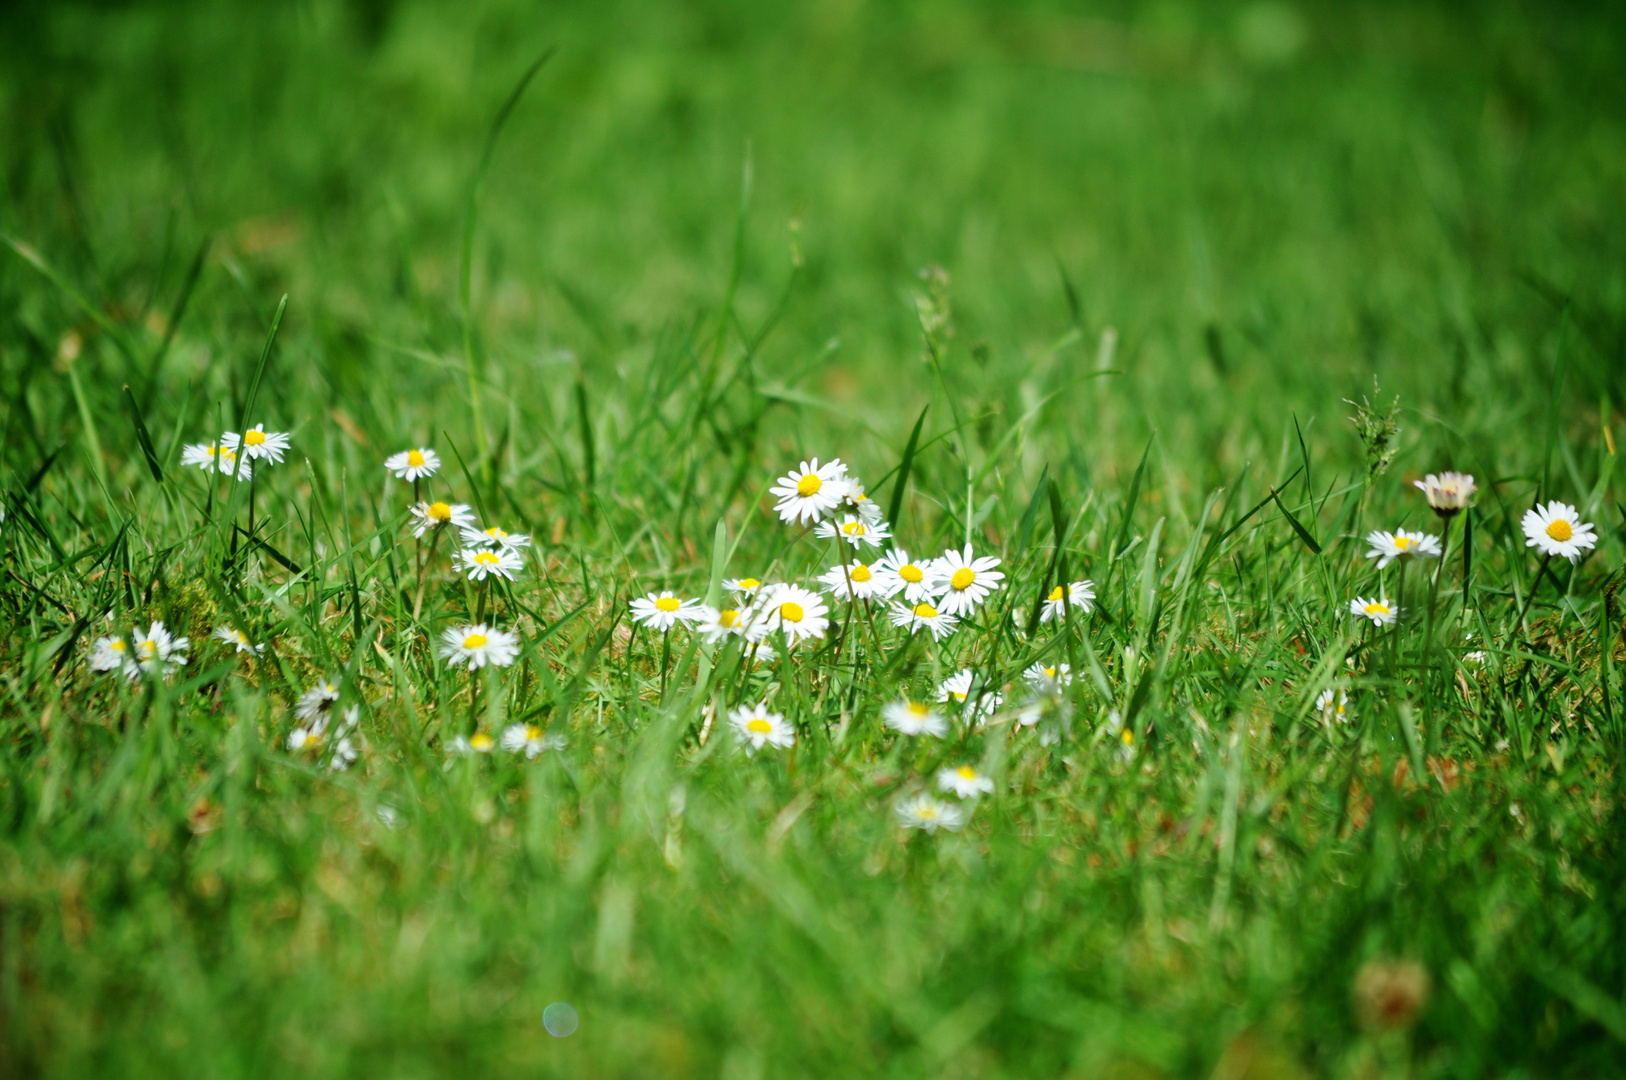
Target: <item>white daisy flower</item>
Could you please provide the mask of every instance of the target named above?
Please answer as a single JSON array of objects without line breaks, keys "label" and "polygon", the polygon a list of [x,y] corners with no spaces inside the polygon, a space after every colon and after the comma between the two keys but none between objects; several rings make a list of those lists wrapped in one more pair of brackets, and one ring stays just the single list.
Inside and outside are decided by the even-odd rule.
[{"label": "white daisy flower", "polygon": [[912,635],[921,627],[929,628],[935,640],[940,640],[952,634],[957,624],[957,620],[954,616],[940,611],[929,603],[922,602],[912,606],[894,602],[889,620],[896,626],[908,628]]},{"label": "white daisy flower", "polygon": [[838,599],[870,599],[879,593],[879,578],[867,564],[855,562],[844,566],[840,565],[831,568],[819,578],[820,583]]},{"label": "white daisy flower", "polygon": [[474,526],[474,517],[468,504],[452,504],[442,501],[421,503],[411,508],[411,512],[414,518],[413,535],[420,538],[429,530],[449,525],[459,530]]},{"label": "white daisy flower", "polygon": [[1527,538],[1527,546],[1539,548],[1545,556],[1563,556],[1573,564],[1579,562],[1584,553],[1596,545],[1597,539],[1593,524],[1581,522],[1576,508],[1562,502],[1554,501],[1526,512],[1520,523]]},{"label": "white daisy flower", "polygon": [[466,571],[470,580],[483,581],[489,576],[497,576],[511,581],[524,567],[524,560],[516,551],[505,548],[493,550],[489,549],[465,549],[458,550],[455,557],[460,569]]},{"label": "white daisy flower", "polygon": [[845,504],[854,509],[859,517],[868,524],[877,525],[881,523],[883,510],[866,493],[864,488],[855,478],[848,476],[849,489]]},{"label": "white daisy flower", "polygon": [[230,644],[237,653],[249,653],[256,656],[262,655],[266,646],[262,644],[256,645],[251,643],[244,632],[228,626],[220,626],[214,630],[212,636],[216,639]]},{"label": "white daisy flower", "polygon": [[837,458],[820,467],[818,458],[801,463],[798,469],[787,474],[769,492],[779,498],[775,508],[784,523],[810,523],[821,520],[832,513],[847,496],[849,489],[845,466]]},{"label": "white daisy flower", "polygon": [[700,610],[701,616],[696,625],[696,629],[706,640],[714,642],[722,640],[730,636],[745,636],[750,623],[752,612],[750,608],[740,609],[725,608],[719,609],[701,605]]},{"label": "white daisy flower", "polygon": [[1120,758],[1127,763],[1133,759],[1135,752],[1135,737],[1132,728],[1124,725],[1120,713],[1112,709],[1107,716],[1107,729],[1114,738]]},{"label": "white daisy flower", "polygon": [[840,537],[856,549],[864,545],[879,548],[883,541],[891,537],[889,526],[883,522],[870,523],[858,516],[850,514],[845,516],[839,522],[833,519],[821,522],[815,530],[815,535],[824,538]]},{"label": "white daisy flower", "polygon": [[384,467],[398,478],[411,482],[431,476],[439,469],[441,462],[436,452],[428,448],[414,448],[392,455],[385,460]]},{"label": "white daisy flower", "polygon": [[525,752],[527,759],[534,759],[544,752],[551,749],[563,749],[565,742],[563,736],[546,734],[541,727],[533,724],[515,723],[505,728],[501,737],[501,748],[512,753]]},{"label": "white daisy flower", "polygon": [[922,793],[900,801],[895,808],[897,820],[902,827],[918,829],[931,833],[941,829],[955,831],[961,828],[965,821],[964,811],[959,805],[947,803],[928,794]]},{"label": "white daisy flower", "polygon": [[447,628],[442,635],[442,655],[450,666],[466,663],[471,671],[487,665],[498,667],[512,666],[518,655],[518,635],[501,631],[483,624]]},{"label": "white daisy flower", "polygon": [[939,606],[950,615],[961,617],[976,609],[993,589],[1000,588],[1004,575],[995,569],[1001,561],[993,557],[974,558],[972,546],[967,544],[962,552],[948,550],[937,562],[937,583],[941,596]]},{"label": "white daisy flower", "polygon": [[680,599],[670,590],[657,594],[652,592],[645,597],[632,600],[630,605],[635,622],[665,633],[679,622],[687,623],[699,621],[703,616],[703,605],[696,599]]},{"label": "white daisy flower", "polygon": [[953,792],[960,799],[972,799],[982,794],[993,793],[994,784],[991,778],[979,773],[972,765],[964,764],[956,768],[941,770],[938,776],[938,785],[941,790]]},{"label": "white daisy flower", "polygon": [[1024,677],[1034,689],[1042,692],[1053,693],[1071,684],[1072,678],[1069,665],[1064,663],[1052,665],[1041,662],[1035,663],[1025,670]]},{"label": "white daisy flower", "polygon": [[890,703],[883,708],[882,715],[886,727],[896,730],[905,735],[914,736],[923,734],[941,738],[948,732],[947,720],[929,705],[906,699]]},{"label": "white daisy flower", "polygon": [[174,637],[166,629],[162,621],[154,621],[145,632],[138,627],[133,631],[130,657],[126,664],[126,673],[133,681],[143,673],[168,675],[188,662],[189,639],[185,636]]},{"label": "white daisy flower", "polygon": [[821,595],[794,584],[778,584],[765,589],[753,607],[754,614],[748,633],[761,637],[772,634],[776,630],[783,630],[788,645],[793,646],[803,639],[823,638],[828,628],[828,607]]},{"label": "white daisy flower", "polygon": [[226,475],[235,475],[241,480],[246,480],[252,477],[253,465],[245,459],[239,473],[237,456],[233,450],[207,443],[187,445],[183,449],[181,464],[185,467],[197,467],[207,471],[214,471]]},{"label": "white daisy flower", "polygon": [[917,563],[911,560],[907,551],[900,548],[894,548],[871,566],[877,580],[877,594],[890,599],[901,592],[905,601],[912,606],[935,598],[936,581],[931,561]]},{"label": "white daisy flower", "polygon": [[1346,691],[1327,688],[1316,698],[1316,708],[1326,719],[1343,722],[1353,717],[1347,710],[1348,696]]},{"label": "white daisy flower", "polygon": [[471,526],[466,526],[461,529],[464,543],[472,547],[489,546],[507,550],[529,547],[532,543],[530,534],[512,534],[498,526],[482,529]]},{"label": "white daisy flower", "polygon": [[1399,609],[1394,607],[1385,599],[1369,599],[1357,596],[1349,602],[1348,609],[1352,617],[1370,619],[1374,625],[1380,626],[1395,623],[1400,613]]},{"label": "white daisy flower", "polygon": [[221,446],[235,452],[240,451],[247,461],[266,461],[272,463],[280,463],[290,446],[290,436],[285,433],[266,433],[262,422],[240,436],[234,432],[225,432],[221,438]]},{"label": "white daisy flower", "polygon": [[289,750],[311,752],[319,750],[324,741],[323,737],[326,725],[326,718],[318,718],[296,728],[290,733],[286,744]]},{"label": "white daisy flower", "polygon": [[722,582],[723,588],[742,595],[748,598],[753,596],[762,587],[762,583],[759,579],[752,577],[743,577],[735,579],[728,579]]},{"label": "white daisy flower", "polygon": [[496,742],[490,734],[479,732],[469,737],[459,735],[454,737],[448,745],[448,751],[454,754],[469,756],[476,753],[489,754],[496,748]]},{"label": "white daisy flower", "polygon": [[1441,517],[1450,517],[1467,507],[1476,491],[1474,479],[1471,475],[1453,472],[1446,472],[1439,474],[1429,474],[1422,480],[1414,482],[1414,486],[1423,492],[1430,507]]},{"label": "white daisy flower", "polygon": [[[340,695],[337,683],[330,679],[321,679],[303,695],[296,704],[296,716],[308,726],[318,723],[324,724]],[[321,728],[319,724],[316,729],[319,735]]]},{"label": "white daisy flower", "polygon": [[[938,690],[937,701],[941,703],[953,702],[957,706],[964,708],[970,699],[974,686],[975,676],[972,670],[968,668],[960,671],[944,680]],[[1001,695],[984,686],[978,700],[977,711],[980,718],[985,718],[996,712],[1003,700]]]},{"label": "white daisy flower", "polygon": [[749,756],[769,745],[782,749],[792,747],[796,740],[794,728],[788,723],[783,715],[767,711],[765,702],[754,706],[741,706],[731,711],[728,718]]},{"label": "white daisy flower", "polygon": [[121,636],[112,635],[99,638],[94,643],[88,664],[93,671],[104,672],[114,672],[124,667],[129,658],[129,651],[126,643]]},{"label": "white daisy flower", "polygon": [[1404,556],[1421,558],[1442,556],[1438,537],[1418,532],[1408,532],[1402,529],[1392,533],[1380,530],[1374,531],[1367,536],[1369,547],[1366,558],[1378,560],[1377,569],[1384,569],[1393,561]]},{"label": "white daisy flower", "polygon": [[1058,585],[1054,587],[1043,603],[1040,621],[1044,623],[1064,618],[1068,606],[1078,609],[1081,614],[1089,614],[1093,609],[1095,596],[1093,582],[1086,580],[1070,583],[1065,593],[1062,586]]}]

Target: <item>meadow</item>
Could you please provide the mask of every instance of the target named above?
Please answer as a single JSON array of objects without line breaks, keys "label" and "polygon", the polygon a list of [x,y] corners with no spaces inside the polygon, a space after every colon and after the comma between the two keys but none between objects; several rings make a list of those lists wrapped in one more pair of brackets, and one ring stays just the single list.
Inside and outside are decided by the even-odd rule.
[{"label": "meadow", "polygon": [[1624,506],[1613,478],[1626,400],[1626,22],[1608,4],[1012,3],[599,3],[161,2],[18,4],[0,14],[0,1076],[1205,1077],[1590,1077],[1626,1075]]}]

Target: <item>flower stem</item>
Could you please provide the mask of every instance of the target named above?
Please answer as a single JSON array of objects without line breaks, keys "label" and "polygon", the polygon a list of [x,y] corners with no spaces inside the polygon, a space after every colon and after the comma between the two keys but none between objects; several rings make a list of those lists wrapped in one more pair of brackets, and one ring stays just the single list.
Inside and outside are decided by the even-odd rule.
[{"label": "flower stem", "polygon": [[[1435,623],[1437,601],[1441,578],[1443,578],[1449,551],[1452,517],[1446,515],[1444,519],[1441,556],[1433,577],[1429,599],[1424,650],[1420,665],[1425,685],[1425,698],[1429,692],[1429,675],[1433,665],[1432,642]],[[1427,751],[1431,756],[1438,748],[1440,724],[1436,720],[1440,710],[1434,710],[1436,721],[1429,723],[1427,734]]]},{"label": "flower stem", "polygon": [[414,604],[413,615],[413,620],[417,621],[420,616],[427,583],[427,574],[429,567],[433,560],[438,543],[441,528],[437,527],[432,530],[431,542],[428,555],[420,566],[417,592]]}]

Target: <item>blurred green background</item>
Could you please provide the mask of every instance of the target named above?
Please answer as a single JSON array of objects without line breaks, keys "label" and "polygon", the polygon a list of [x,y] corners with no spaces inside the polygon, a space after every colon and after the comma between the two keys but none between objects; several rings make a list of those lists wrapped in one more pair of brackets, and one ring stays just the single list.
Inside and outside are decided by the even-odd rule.
[{"label": "blurred green background", "polygon": [[[298,427],[334,404],[375,435],[463,431],[463,408],[427,418],[391,387],[458,387],[457,267],[468,187],[494,112],[535,55],[558,49],[515,111],[491,166],[475,255],[475,310],[491,377],[526,404],[548,400],[580,364],[597,394],[613,396],[662,331],[722,302],[746,161],[754,177],[738,297],[741,325],[754,334],[784,297],[783,316],[760,353],[769,370],[809,373],[801,387],[845,410],[825,417],[851,433],[867,422],[897,444],[931,389],[912,299],[928,264],[951,273],[956,333],[947,363],[971,402],[1015,416],[1049,390],[1096,368],[1103,329],[1116,332],[1112,387],[1063,399],[1080,466],[1134,456],[1152,428],[1195,487],[1280,447],[1291,417],[1337,416],[1377,378],[1411,407],[1410,432],[1463,464],[1508,469],[1509,434],[1544,425],[1564,299],[1572,301],[1565,416],[1596,444],[1599,403],[1626,391],[1626,101],[1621,73],[1623,22],[1612,5],[873,3],[310,3],[30,4],[8,10],[0,40],[4,173],[0,228],[40,249],[96,299],[139,325],[148,309],[167,314],[201,239],[215,237],[184,331],[157,379],[179,401],[190,385],[217,394],[250,363],[277,294],[292,293],[285,344],[300,361],[272,368],[276,422]],[[0,288],[32,335],[7,327],[5,370],[48,358],[62,324],[31,268],[8,256]],[[39,430],[77,425],[69,398],[41,390]],[[125,377],[106,353],[109,394]],[[1077,342],[1047,352],[1076,323]]]}]

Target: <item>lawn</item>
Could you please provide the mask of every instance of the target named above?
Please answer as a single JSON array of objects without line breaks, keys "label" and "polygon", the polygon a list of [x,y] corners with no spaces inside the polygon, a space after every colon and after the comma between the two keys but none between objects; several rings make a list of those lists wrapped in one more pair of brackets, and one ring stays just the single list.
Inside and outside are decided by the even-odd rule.
[{"label": "lawn", "polygon": [[1442,1077],[1626,1076],[1625,509],[1613,473],[1626,426],[1626,19],[1605,4],[745,2],[156,2],[17,4],[0,15],[0,1076],[149,1077]]}]

